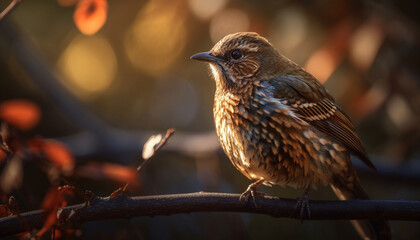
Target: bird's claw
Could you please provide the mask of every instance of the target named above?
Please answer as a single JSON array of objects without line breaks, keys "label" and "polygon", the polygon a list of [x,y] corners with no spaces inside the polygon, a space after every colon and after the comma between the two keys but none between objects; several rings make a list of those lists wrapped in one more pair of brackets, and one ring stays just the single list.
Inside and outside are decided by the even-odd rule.
[{"label": "bird's claw", "polygon": [[249,185],[246,191],[241,194],[239,200],[241,201],[245,200],[246,203],[247,201],[248,203],[250,195],[252,197],[255,207],[258,207],[256,196],[265,196],[265,194],[261,192],[258,192],[257,189],[263,182],[265,180],[261,179]]},{"label": "bird's claw", "polygon": [[239,199],[241,201],[249,202],[249,197],[251,196],[253,200],[255,207],[258,207],[258,204],[256,196],[265,196],[265,194],[261,192],[256,191],[256,189],[247,187],[249,188],[244,192],[241,195]]},{"label": "bird's claw", "polygon": [[306,210],[307,215],[308,219],[310,216],[310,209],[309,198],[308,194],[303,194],[302,196],[297,199],[297,204],[296,202],[295,208],[293,214],[294,215],[296,214],[296,210],[297,212],[300,208],[300,219],[302,223],[305,215],[305,208]]}]

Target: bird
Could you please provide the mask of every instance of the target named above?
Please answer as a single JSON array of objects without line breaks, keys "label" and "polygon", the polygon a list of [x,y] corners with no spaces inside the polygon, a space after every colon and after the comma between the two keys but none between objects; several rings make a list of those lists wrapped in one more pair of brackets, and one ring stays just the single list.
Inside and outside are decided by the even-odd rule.
[{"label": "bird", "polygon": [[[215,128],[221,146],[235,168],[249,179],[254,181],[241,196],[240,200],[252,198],[257,207],[256,195],[264,195],[256,190],[262,184],[270,186],[274,185],[304,189],[303,195],[298,199],[296,207],[301,207],[301,215],[305,207],[310,215],[308,193],[312,188],[329,185],[340,200],[359,199],[370,199],[362,187],[350,160],[350,155],[354,155],[364,162],[370,169],[377,170],[369,158],[349,117],[319,81],[301,67],[283,55],[265,38],[254,32],[238,32],[226,36],[216,43],[210,51],[194,54],[191,59],[208,63],[216,85],[213,109]],[[391,231],[388,222],[381,220],[351,220],[352,224],[363,239],[391,239]]]}]

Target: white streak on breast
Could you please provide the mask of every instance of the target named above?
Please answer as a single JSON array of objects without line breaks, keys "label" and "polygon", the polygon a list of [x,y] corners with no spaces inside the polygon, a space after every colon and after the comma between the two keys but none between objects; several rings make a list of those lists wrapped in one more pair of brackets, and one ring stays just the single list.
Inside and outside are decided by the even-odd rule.
[{"label": "white streak on breast", "polygon": [[240,151],[239,150],[240,156],[240,158],[244,166],[245,165],[246,167],[250,167],[250,163],[248,158],[244,155],[244,150]]},{"label": "white streak on breast", "polygon": [[209,64],[212,74],[216,81],[219,81],[220,77],[221,78],[220,74],[219,70],[220,71],[216,65],[212,63]]},{"label": "white streak on breast", "polygon": [[240,159],[240,160],[245,167],[250,167],[250,162],[248,158],[245,154],[244,144],[242,142],[238,142],[237,139],[243,139],[242,137],[238,138],[237,136],[238,132],[233,129],[232,128],[231,124],[226,124],[226,121],[223,117],[219,124],[216,120],[216,129],[222,128],[221,129],[221,131],[218,131],[220,141],[225,150],[226,151],[231,153],[235,159]]}]

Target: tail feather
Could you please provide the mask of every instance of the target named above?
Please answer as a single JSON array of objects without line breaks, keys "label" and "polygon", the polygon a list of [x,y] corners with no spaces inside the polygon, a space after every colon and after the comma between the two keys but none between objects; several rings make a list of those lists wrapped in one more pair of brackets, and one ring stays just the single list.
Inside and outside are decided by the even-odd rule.
[{"label": "tail feather", "polygon": [[[364,240],[391,240],[391,231],[389,223],[387,221],[379,220],[350,220],[356,230]],[[368,196],[361,186],[357,178],[354,174],[350,179],[345,179],[348,181],[343,181],[345,178],[340,177],[335,180],[331,187],[334,192],[340,200],[360,199],[364,200],[368,200],[370,198]]]}]

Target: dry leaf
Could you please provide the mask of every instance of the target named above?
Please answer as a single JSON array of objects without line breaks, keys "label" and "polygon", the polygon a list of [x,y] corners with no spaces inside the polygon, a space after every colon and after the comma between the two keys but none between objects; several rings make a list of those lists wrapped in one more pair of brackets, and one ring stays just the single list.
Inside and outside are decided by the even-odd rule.
[{"label": "dry leaf", "polygon": [[142,157],[144,160],[148,160],[149,159],[154,155],[156,147],[159,145],[162,140],[162,136],[161,134],[157,134],[150,137],[144,145],[143,148]]},{"label": "dry leaf", "polygon": [[10,211],[9,210],[8,206],[6,205],[0,205],[0,218],[10,216],[14,214]]},{"label": "dry leaf", "polygon": [[5,158],[6,156],[6,152],[5,154],[4,151],[0,149],[0,165]]},{"label": "dry leaf", "polygon": [[21,130],[28,130],[35,126],[39,121],[41,113],[39,107],[35,104],[31,102],[26,100],[17,99],[15,100],[11,100],[3,102],[0,106],[0,118],[10,125],[15,127]]},{"label": "dry leaf", "polygon": [[82,166],[78,166],[76,170],[76,175],[80,177],[84,177],[99,180],[110,179],[120,183],[132,182],[135,183],[137,182],[136,174],[136,170],[128,167],[116,164],[106,163],[101,164],[97,163],[92,163]]},{"label": "dry leaf", "polygon": [[80,0],[76,7],[74,14],[74,21],[78,29],[84,34],[89,35],[93,35],[106,23],[108,5],[106,0]]},{"label": "dry leaf", "polygon": [[66,172],[70,172],[73,170],[74,164],[74,158],[66,146],[60,142],[53,140],[44,140],[43,146],[43,150],[46,156],[46,158],[58,167],[63,171]]},{"label": "dry leaf", "polygon": [[65,145],[59,141],[48,139],[35,138],[31,140],[28,144],[32,153],[36,155],[43,153],[45,156],[45,158],[56,166],[62,171],[67,174],[69,174],[72,172],[75,162],[74,158],[73,156]]},{"label": "dry leaf", "polygon": [[44,219],[45,219],[43,227],[37,232],[37,236],[41,236],[47,231],[51,229],[58,221],[57,214],[58,209],[63,207],[67,205],[67,199],[69,196],[73,196],[72,188],[66,188],[68,187],[61,188],[51,187],[44,198],[42,205],[44,212]]}]

